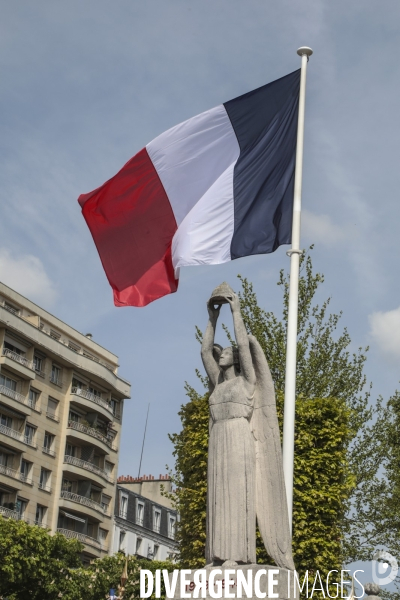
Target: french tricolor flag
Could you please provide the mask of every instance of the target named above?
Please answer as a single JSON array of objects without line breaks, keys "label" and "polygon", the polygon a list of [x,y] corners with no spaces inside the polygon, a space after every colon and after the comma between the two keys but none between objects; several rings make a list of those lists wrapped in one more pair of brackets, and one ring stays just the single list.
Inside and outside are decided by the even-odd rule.
[{"label": "french tricolor flag", "polygon": [[298,70],[286,76],[198,115],[162,133],[126,163],[116,175],[94,191],[80,196],[78,201],[95,243],[114,295],[115,306],[142,306],[177,290],[180,266],[218,264],[246,256],[273,252],[281,245],[291,243],[291,235],[300,74]]}]

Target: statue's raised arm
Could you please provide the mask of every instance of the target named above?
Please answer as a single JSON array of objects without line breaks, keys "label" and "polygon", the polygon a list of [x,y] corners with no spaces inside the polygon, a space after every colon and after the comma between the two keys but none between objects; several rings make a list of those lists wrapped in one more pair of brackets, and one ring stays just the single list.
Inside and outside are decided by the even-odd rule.
[{"label": "statue's raised arm", "polygon": [[220,374],[220,369],[217,361],[214,355],[214,348],[215,330],[221,306],[221,305],[214,306],[210,299],[207,303],[207,308],[209,316],[209,320],[203,338],[201,352],[202,361],[210,382],[210,390],[214,389],[218,382]]}]

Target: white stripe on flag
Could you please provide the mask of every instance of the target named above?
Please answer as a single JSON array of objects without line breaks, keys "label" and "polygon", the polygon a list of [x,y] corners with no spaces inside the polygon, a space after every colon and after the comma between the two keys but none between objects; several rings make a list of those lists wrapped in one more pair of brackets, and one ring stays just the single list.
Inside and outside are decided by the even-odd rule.
[{"label": "white stripe on flag", "polygon": [[156,169],[171,204],[178,227],[189,212],[226,170],[231,165],[236,161],[240,153],[239,144],[224,106],[220,105],[188,120],[168,130],[156,138],[145,147]]},{"label": "white stripe on flag", "polygon": [[172,262],[176,270],[183,266],[206,264],[218,264],[230,261],[231,257],[230,249],[234,228],[233,172],[236,162],[235,160],[203,196],[183,220],[174,236],[172,244]]}]

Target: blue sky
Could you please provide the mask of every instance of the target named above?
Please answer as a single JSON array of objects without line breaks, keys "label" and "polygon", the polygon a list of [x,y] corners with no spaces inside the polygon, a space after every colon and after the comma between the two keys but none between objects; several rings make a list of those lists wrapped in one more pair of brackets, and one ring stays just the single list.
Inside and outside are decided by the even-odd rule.
[{"label": "blue sky", "polygon": [[96,341],[120,355],[120,374],[132,382],[132,399],[126,403],[119,473],[137,475],[147,403],[151,405],[142,472],[157,475],[173,464],[167,433],[179,430],[178,408],[185,401],[184,380],[196,384],[195,368],[200,366],[199,347],[194,338],[194,326],[206,327],[206,301],[213,288],[225,279],[236,289],[238,272],[252,280],[262,306],[280,312],[281,296],[275,283],[280,269],[290,265],[283,246],[275,254],[242,259],[222,266],[182,269],[179,292],[143,308],[117,309],[77,201],[79,194],[97,188],[150,140],[174,124],[297,69],[301,63],[295,49],[306,44],[314,49],[308,71],[303,196],[303,247],[315,242],[314,265],[325,274],[323,297],[331,295],[333,311],[343,310],[342,324],[347,326],[355,347],[371,345],[366,374],[374,382],[373,394],[388,397],[398,385],[400,360],[399,227],[400,218],[398,153],[400,121],[398,116],[399,70],[398,52],[400,3],[389,0],[336,1],[240,0],[164,0],[107,2],[100,0],[3,2],[0,29],[0,205],[0,279],[40,304],[84,333],[91,331]]}]

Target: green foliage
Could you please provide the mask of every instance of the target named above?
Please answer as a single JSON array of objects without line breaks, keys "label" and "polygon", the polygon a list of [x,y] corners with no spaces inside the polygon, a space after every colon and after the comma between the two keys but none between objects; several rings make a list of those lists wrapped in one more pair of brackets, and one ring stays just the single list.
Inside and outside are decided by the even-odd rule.
[{"label": "green foliage", "polygon": [[[0,596],[12,600],[50,600],[62,598],[64,600],[105,600],[111,588],[120,590],[120,582],[126,559],[122,554],[95,560],[87,567],[83,567],[80,556],[84,546],[75,540],[70,540],[59,534],[52,536],[44,529],[11,519],[3,519],[0,515]],[[124,599],[139,598],[139,574],[141,569],[147,569],[154,573],[155,569],[165,569],[170,573],[176,566],[170,562],[150,561],[133,556],[128,558],[127,570],[128,578],[124,590]],[[162,582],[161,593],[165,598],[165,590]]]},{"label": "green foliage", "polygon": [[186,384],[186,392],[190,399],[188,403],[182,406],[179,414],[182,424],[182,431],[178,434],[173,434],[169,436],[174,446],[173,454],[176,458],[176,473],[172,477],[177,486],[176,493],[168,495],[180,511],[180,520],[177,524],[176,531],[176,537],[180,545],[180,567],[185,568],[199,568],[205,565],[206,511],[207,472],[209,415],[208,410],[208,394],[200,395],[190,386]]},{"label": "green foliage", "polygon": [[16,521],[12,519],[5,519],[0,516],[0,595],[11,600],[42,600],[46,599],[51,600],[58,598],[60,593],[68,600],[75,598],[78,588],[71,579],[72,570],[81,565],[80,556],[83,546],[77,540],[70,540],[59,534],[51,536],[42,528],[29,525],[23,521]]},{"label": "green foliage", "polygon": [[[94,560],[86,570],[82,570],[80,574],[86,576],[86,588],[82,587],[82,597],[86,600],[103,600],[108,594],[110,589],[113,588],[119,593],[123,592],[124,600],[128,600],[132,598],[139,598],[140,582],[140,569],[146,569],[154,573],[156,569],[166,569],[169,573],[176,567],[172,562],[151,561],[133,556],[128,557],[127,566],[128,579],[123,590],[120,586],[121,575],[123,571],[126,560],[125,555],[120,553],[116,555]],[[160,597],[165,598],[165,589],[162,581]],[[150,597],[155,599],[155,593]]]},{"label": "green foliage", "polygon": [[[347,329],[337,332],[341,314],[328,314],[330,299],[319,305],[315,303],[315,294],[324,280],[322,275],[313,273],[311,257],[303,258],[299,289],[299,313],[297,359],[297,386],[294,485],[294,514],[293,549],[296,566],[301,573],[306,569],[318,569],[323,572],[340,567],[344,561],[358,557],[365,541],[365,530],[361,531],[350,509],[361,500],[364,480],[376,488],[379,484],[378,468],[379,442],[374,432],[384,428],[384,419],[369,406],[369,391],[363,371],[366,355],[360,348],[355,354],[349,351],[351,341]],[[177,532],[181,551],[181,566],[194,568],[204,565],[207,448],[208,442],[208,394],[199,394],[187,384],[186,389],[189,401],[180,411],[182,429],[180,433],[171,435],[176,461],[175,482],[177,486],[176,505],[182,515]],[[267,358],[276,387],[278,420],[282,428],[289,279],[281,271],[278,283],[283,293],[283,314],[281,320],[272,312],[265,312],[259,305],[252,284],[246,279],[239,276],[242,286],[239,294],[242,314],[247,331],[257,338]],[[257,562],[271,562],[257,536]],[[367,514],[373,509],[375,493],[366,509]],[[196,337],[201,342],[201,332],[197,327]],[[234,341],[225,327],[230,342]],[[367,458],[366,451],[369,444],[369,454]],[[370,423],[375,413],[375,422]]]}]

